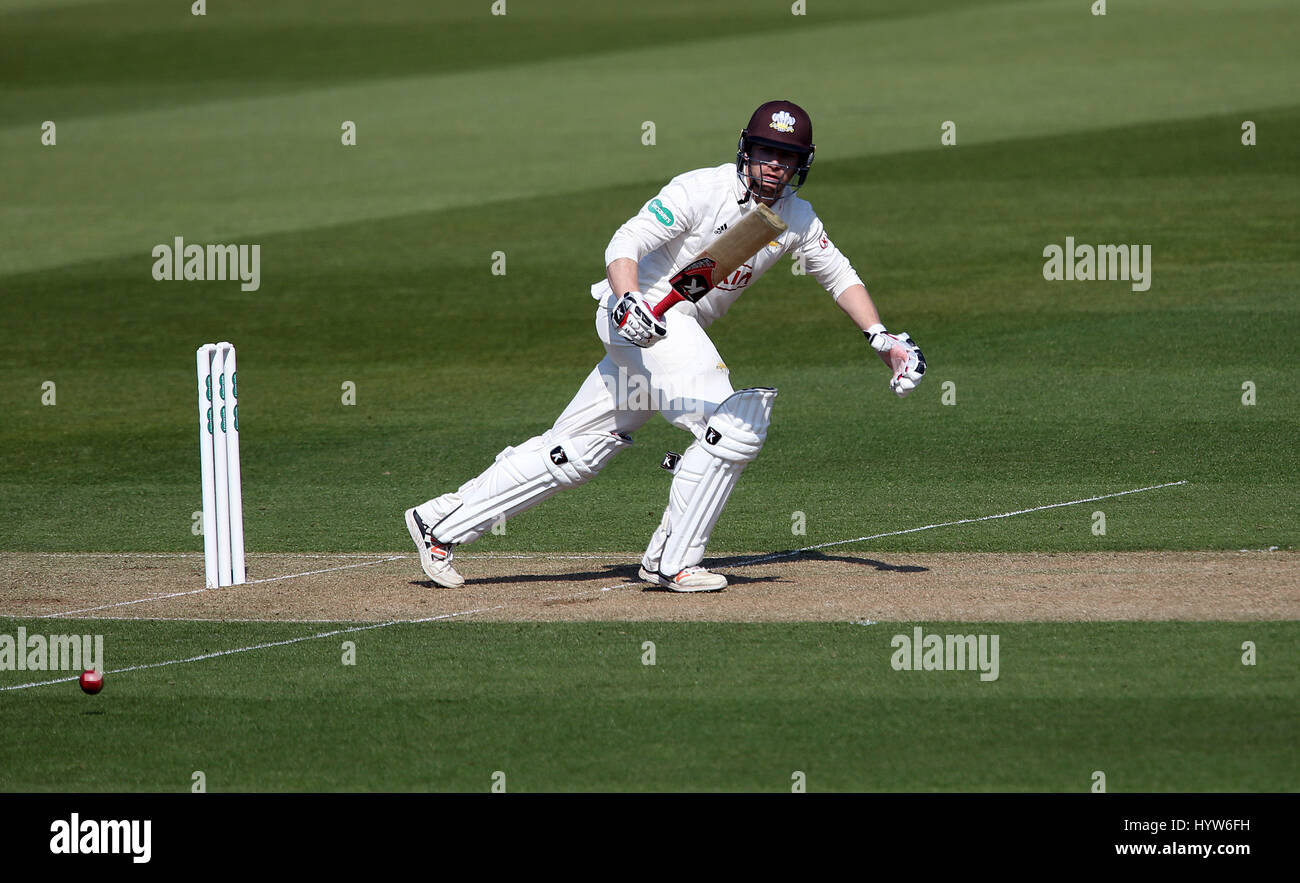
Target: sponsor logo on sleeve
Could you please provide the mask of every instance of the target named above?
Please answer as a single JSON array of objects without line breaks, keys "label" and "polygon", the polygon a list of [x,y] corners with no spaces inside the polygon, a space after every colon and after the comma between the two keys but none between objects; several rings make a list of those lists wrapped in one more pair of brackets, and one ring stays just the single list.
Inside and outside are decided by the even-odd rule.
[{"label": "sponsor logo on sleeve", "polygon": [[657,219],[661,223],[665,226],[672,226],[674,222],[674,217],[672,213],[660,200],[656,198],[649,203],[647,208]]}]

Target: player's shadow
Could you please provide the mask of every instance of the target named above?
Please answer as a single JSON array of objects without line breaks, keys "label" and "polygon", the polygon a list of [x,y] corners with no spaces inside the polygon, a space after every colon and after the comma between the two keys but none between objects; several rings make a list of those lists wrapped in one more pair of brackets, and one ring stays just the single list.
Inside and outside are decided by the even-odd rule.
[{"label": "player's shadow", "polygon": [[740,556],[713,560],[718,568],[772,564],[794,561],[836,562],[873,568],[878,571],[901,573],[917,573],[928,572],[929,568],[920,565],[908,564],[894,564],[870,558],[858,556],[830,555],[816,550],[805,551],[790,550],[761,556],[756,561],[754,556]]},{"label": "player's shadow", "polygon": [[[601,570],[570,573],[533,574],[525,573],[515,573],[507,575],[480,577],[466,575],[466,586],[503,584],[573,582],[642,582],[638,576],[638,564],[605,564]],[[414,586],[440,588],[431,581],[427,580],[412,580],[410,584]]]},{"label": "player's shadow", "polygon": [[[517,573],[506,575],[482,577],[467,577],[466,585],[485,585],[569,582],[577,583],[614,581],[639,584],[646,591],[667,591],[662,587],[646,583],[638,576],[639,562],[623,564],[608,564],[597,570],[559,574],[539,574]],[[804,552],[790,551],[774,553],[774,557],[762,556],[757,562],[754,555],[709,559],[705,562],[708,567],[725,571],[729,568],[743,568],[750,565],[795,561],[837,562],[873,568],[883,572],[910,573],[926,572],[930,569],[919,565],[900,565],[869,558],[825,554],[816,550]],[[731,586],[781,581],[784,577],[777,575],[749,576],[737,569],[725,573]],[[410,585],[427,588],[440,588],[430,580],[412,580]]]}]

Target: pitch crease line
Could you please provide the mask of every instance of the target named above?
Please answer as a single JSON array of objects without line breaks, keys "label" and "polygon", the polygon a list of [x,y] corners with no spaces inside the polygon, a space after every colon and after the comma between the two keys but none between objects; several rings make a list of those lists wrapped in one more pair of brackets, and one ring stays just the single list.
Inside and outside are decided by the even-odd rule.
[{"label": "pitch crease line", "polygon": [[119,602],[93,607],[47,614],[35,618],[53,618],[91,612],[119,607],[164,600],[212,591],[236,589],[243,585],[253,585],[310,575],[314,575],[347,569],[362,567],[403,559],[408,556],[398,555],[377,560],[345,565],[301,573],[255,580],[248,580],[240,585],[197,589]]},{"label": "pitch crease line", "polygon": [[[182,559],[191,558],[200,560],[204,557],[203,553],[155,553],[133,552],[117,553],[88,551],[86,552],[18,552],[14,554],[27,554],[39,557],[70,558],[118,558],[125,559],[146,558]],[[247,558],[280,558],[325,559],[371,558],[384,553],[380,552],[370,553],[332,553],[328,554],[293,552],[247,553]]]},{"label": "pitch crease line", "polygon": [[[1188,484],[1187,479],[1162,484],[1095,496],[1071,501],[1055,503],[1002,513],[933,524],[845,540],[827,542],[793,550],[745,559],[727,566],[735,568],[752,565],[794,556],[810,551],[835,546],[919,532],[938,528],[998,519],[1101,500],[1159,489]],[[603,588],[599,591],[611,591],[638,583],[623,583]]]},{"label": "pitch crease line", "polygon": [[[882,533],[853,539],[818,544],[800,549],[744,560],[732,566],[745,566],[792,556],[822,548],[918,532],[932,529],[1010,517],[1186,484],[1187,479],[1162,484],[995,514]],[[402,624],[418,624],[504,609],[507,605],[501,605],[410,620],[397,620],[374,624],[367,624],[276,642],[271,642],[181,659],[128,667],[109,671],[104,674],[114,674],[206,660],[241,653]],[[79,680],[80,675],[0,688],[2,692]],[[376,564],[408,557],[400,555],[380,560],[314,572],[318,573]],[[569,597],[600,591],[609,591],[638,584],[634,582],[623,582],[597,590],[588,590]],[[267,582],[310,574],[305,573],[256,581]],[[174,597],[208,590],[204,589],[162,597]],[[45,618],[67,614],[48,614]],[[127,604],[141,602],[121,602]]]},{"label": "pitch crease line", "polygon": [[[143,559],[153,558],[170,559],[203,559],[203,553],[149,553],[69,552],[20,552],[15,554],[31,555],[39,557],[68,558],[98,558]],[[541,558],[565,560],[617,560],[626,557],[618,555],[566,555],[542,553],[528,554],[486,553],[481,554],[465,553],[456,556],[465,559],[537,559]],[[332,559],[371,558],[388,553],[383,552],[367,553],[317,553],[277,552],[273,553],[247,553],[246,558]],[[400,554],[390,560],[418,557],[413,554]]]},{"label": "pitch crease line", "polygon": [[846,540],[835,541],[818,544],[791,551],[771,554],[741,561],[731,566],[736,567],[750,565],[792,556],[823,548],[919,532],[938,528],[998,519],[1128,495],[1186,484],[1188,480],[1181,480],[1157,485],[1090,497],[1072,501],[1049,504],[997,514],[927,525],[919,527],[887,532]]}]

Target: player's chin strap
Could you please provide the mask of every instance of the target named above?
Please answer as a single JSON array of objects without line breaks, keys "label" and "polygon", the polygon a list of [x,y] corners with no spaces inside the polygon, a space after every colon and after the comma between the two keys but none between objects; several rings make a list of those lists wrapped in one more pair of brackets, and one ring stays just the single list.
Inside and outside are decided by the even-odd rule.
[{"label": "player's chin strap", "polygon": [[685,568],[700,563],[711,533],[741,473],[756,457],[764,444],[777,389],[751,388],[735,392],[720,405],[709,419],[702,438],[691,444],[676,464],[668,506],[643,558],[643,566],[671,578]]},{"label": "player's chin strap", "polygon": [[755,195],[753,191],[751,183],[752,179],[747,170],[742,171],[741,160],[738,159],[737,168],[737,178],[744,192],[743,197],[737,199],[737,204],[742,206],[750,202]]}]

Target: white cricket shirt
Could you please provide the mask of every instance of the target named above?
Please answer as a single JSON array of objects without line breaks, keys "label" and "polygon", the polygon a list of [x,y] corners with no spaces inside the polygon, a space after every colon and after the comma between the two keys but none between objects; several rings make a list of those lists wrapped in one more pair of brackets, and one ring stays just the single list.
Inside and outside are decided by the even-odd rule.
[{"label": "white cricket shirt", "polygon": [[[653,304],[670,292],[669,278],[757,205],[752,199],[740,204],[746,194],[733,162],[713,168],[694,170],[675,177],[633,217],[616,231],[605,252],[606,266],[617,258],[629,258],[638,262],[640,289]],[[771,208],[789,225],[787,230],[696,303],[682,302],[671,309],[694,315],[704,328],[722,316],[748,287],[791,251],[804,256],[806,270],[835,298],[861,280],[847,258],[831,242],[811,205],[787,188],[785,194]],[[612,310],[622,292],[612,292],[607,280],[603,279],[591,287],[592,296]]]}]

